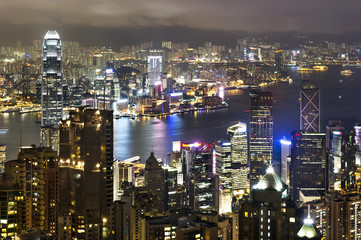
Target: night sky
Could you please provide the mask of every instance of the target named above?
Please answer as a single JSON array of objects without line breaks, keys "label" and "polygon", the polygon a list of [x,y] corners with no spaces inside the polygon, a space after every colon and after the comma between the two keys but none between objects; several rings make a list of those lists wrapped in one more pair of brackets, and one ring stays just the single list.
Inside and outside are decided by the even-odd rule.
[{"label": "night sky", "polygon": [[100,44],[107,45],[118,45],[144,41],[157,41],[162,40],[200,42],[207,40],[226,44],[248,34],[254,33],[295,32],[311,34],[345,34],[357,38],[361,29],[361,1],[355,0],[307,0],[301,1],[289,0],[146,0],[23,0],[0,0],[0,43],[8,43],[18,40],[24,40],[41,39],[47,29],[57,29],[64,40],[76,40],[85,45]]}]

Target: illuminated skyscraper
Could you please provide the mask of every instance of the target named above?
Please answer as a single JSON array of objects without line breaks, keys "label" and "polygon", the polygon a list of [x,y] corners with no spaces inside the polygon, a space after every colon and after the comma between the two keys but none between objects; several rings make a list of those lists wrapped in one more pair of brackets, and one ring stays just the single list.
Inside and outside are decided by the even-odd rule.
[{"label": "illuminated skyscraper", "polygon": [[220,200],[219,207],[219,213],[221,214],[233,211],[231,208],[232,198],[232,174],[231,151],[231,142],[227,140],[220,140],[215,143],[216,163],[216,172],[219,177],[219,202]]},{"label": "illuminated skyscraper", "polygon": [[149,55],[147,60],[148,62],[148,81],[149,85],[160,85],[161,83],[161,79],[162,69],[163,59],[162,52],[158,51],[150,51],[150,57]]},{"label": "illuminated skyscraper", "polygon": [[333,131],[332,144],[332,151],[328,154],[330,154],[329,185],[330,189],[337,191],[348,190],[352,190],[355,186],[355,171],[356,169],[355,154],[357,150],[357,146],[355,144],[355,139],[353,130],[351,132],[344,130],[339,131]]},{"label": "illuminated skyscraper", "polygon": [[247,125],[241,122],[229,127],[227,130],[227,134],[230,140],[231,144],[231,161],[232,183],[232,188],[234,196],[241,196],[249,190],[249,184],[248,175],[249,171],[248,148],[248,142]]},{"label": "illuminated skyscraper", "polygon": [[[70,118],[61,122],[59,129],[60,134],[59,149],[60,164],[59,175],[60,202],[59,211],[60,218],[58,227],[59,231],[66,228],[70,231],[63,231],[62,236],[69,234],[73,234],[79,239],[84,237],[88,239],[100,239],[101,234],[107,235],[109,230],[108,226],[109,222],[109,211],[113,201],[113,111],[80,108],[69,112]],[[69,229],[72,224],[77,226]]]},{"label": "illuminated skyscraper", "polygon": [[24,224],[23,228],[26,229],[34,228],[47,231],[52,234],[56,234],[57,218],[57,209],[59,201],[58,176],[58,170],[57,153],[50,148],[34,147],[24,147],[20,148],[17,160],[7,161],[5,164],[5,173],[10,176],[14,176],[24,195],[24,199],[26,203],[23,209],[24,212],[19,212],[19,216],[25,214],[26,221],[18,224]]},{"label": "illuminated skyscraper", "polygon": [[255,91],[250,93],[250,135],[249,137],[250,141],[249,145],[250,159],[250,183],[251,187],[259,181],[261,177],[265,174],[268,164],[272,158],[273,150],[273,119],[272,115],[273,99],[271,92],[265,92]]},{"label": "illuminated skyscraper", "polygon": [[282,181],[289,185],[289,170],[290,160],[291,146],[291,142],[287,140],[283,139],[281,141],[280,139],[281,147],[281,175]]},{"label": "illuminated skyscraper", "polygon": [[325,133],[311,133],[303,131],[294,131],[291,136],[291,148],[290,183],[291,193],[295,201],[299,201],[300,191],[305,191],[312,190],[320,192],[322,194],[326,188],[326,156],[325,137]]},{"label": "illuminated skyscraper", "polygon": [[58,125],[62,118],[63,96],[63,80],[62,57],[62,48],[61,41],[59,35],[56,31],[48,31],[44,38],[43,46],[42,67],[42,89],[41,102],[42,106],[41,123],[42,126],[47,126]]},{"label": "illuminated skyscraper", "polygon": [[303,80],[302,83],[300,93],[300,130],[304,130],[308,132],[320,132],[320,90],[313,84],[308,80]]},{"label": "illuminated skyscraper", "polygon": [[55,31],[48,31],[44,38],[43,44],[42,67],[41,99],[41,128],[42,126],[41,135],[41,144],[46,147],[50,147],[57,148],[58,136],[56,127],[58,126],[62,118],[63,100],[63,80],[62,57],[62,46],[59,34]]},{"label": "illuminated skyscraper", "polygon": [[275,72],[279,74],[283,73],[282,72],[283,66],[283,50],[279,50],[275,51]]}]

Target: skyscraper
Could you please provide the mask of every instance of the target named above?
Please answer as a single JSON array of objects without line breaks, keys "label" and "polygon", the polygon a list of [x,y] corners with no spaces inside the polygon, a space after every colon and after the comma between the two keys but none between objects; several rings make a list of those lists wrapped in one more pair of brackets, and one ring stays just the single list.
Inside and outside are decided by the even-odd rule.
[{"label": "skyscraper", "polygon": [[300,191],[306,191],[311,190],[323,193],[326,188],[326,156],[325,137],[325,133],[311,133],[304,131],[294,131],[291,136],[291,150],[290,181],[291,193],[295,201],[299,201]]},{"label": "skyscraper", "polygon": [[162,167],[162,166],[155,157],[153,152],[151,152],[150,157],[147,159],[145,169],[145,179],[147,190],[148,190],[152,197],[152,201],[160,213],[165,212],[166,208],[166,188],[165,175],[165,171]]},{"label": "skyscraper", "polygon": [[[113,124],[113,111],[80,108],[69,112],[70,118],[62,121],[59,128],[60,135],[59,148],[59,178],[60,200],[59,212],[61,220],[59,224],[59,229],[67,228],[73,234],[79,238],[86,237],[89,239],[99,239],[100,235],[107,236],[109,229],[107,225],[109,218],[109,211],[113,201]],[[76,228],[69,227],[76,224]]]},{"label": "skyscraper", "polygon": [[283,73],[282,72],[283,66],[283,50],[279,50],[275,51],[275,72],[279,74]]},{"label": "skyscraper", "polygon": [[285,139],[281,139],[283,140],[280,140],[281,146],[281,175],[282,181],[289,185],[289,168],[290,160],[291,146],[291,142]]},{"label": "skyscraper", "polygon": [[41,144],[46,147],[54,147],[56,148],[58,136],[56,127],[58,126],[62,118],[63,100],[63,80],[62,57],[62,46],[59,34],[55,31],[48,31],[44,38],[43,44],[42,67],[41,97]]},{"label": "skyscraper", "polygon": [[48,231],[52,234],[56,234],[57,220],[57,208],[59,200],[58,177],[58,170],[57,153],[50,148],[34,147],[22,147],[19,152],[17,160],[7,161],[5,164],[5,173],[10,176],[14,176],[24,195],[24,199],[26,203],[24,208],[26,221],[24,223],[24,229],[34,228]]},{"label": "skyscraper", "polygon": [[250,140],[249,144],[250,162],[250,183],[251,187],[259,181],[261,177],[265,174],[267,168],[267,164],[272,160],[273,148],[273,119],[272,115],[273,99],[271,92],[266,92],[254,91],[250,93],[250,134],[249,138]]},{"label": "skyscraper", "polygon": [[227,130],[227,134],[230,140],[231,144],[231,163],[232,181],[232,185],[233,195],[237,196],[241,196],[249,190],[249,184],[248,175],[249,171],[248,146],[248,142],[247,125],[241,122],[229,127]]},{"label": "skyscraper", "polygon": [[302,83],[300,93],[300,130],[304,130],[308,132],[320,132],[320,90],[312,83],[308,80],[303,80]]},{"label": "skyscraper", "polygon": [[147,65],[148,71],[148,81],[149,85],[160,85],[161,83],[161,76],[163,67],[162,66],[163,62],[163,58],[164,52],[162,51],[153,51],[155,50],[151,51],[149,56],[148,57],[148,67]]}]

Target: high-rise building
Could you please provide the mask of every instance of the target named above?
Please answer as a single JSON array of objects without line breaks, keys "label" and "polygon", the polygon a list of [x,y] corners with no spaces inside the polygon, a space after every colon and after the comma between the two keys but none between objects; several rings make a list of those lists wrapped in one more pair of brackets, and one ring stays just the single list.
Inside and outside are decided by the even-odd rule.
[{"label": "high-rise building", "polygon": [[219,198],[219,214],[228,213],[232,211],[231,206],[233,193],[232,195],[232,173],[231,150],[231,142],[228,140],[220,140],[215,143],[216,165],[216,172],[219,177],[219,189],[220,193]]},{"label": "high-rise building", "polygon": [[273,151],[273,119],[272,115],[273,99],[271,92],[266,92],[254,91],[250,93],[250,122],[249,143],[250,165],[250,185],[251,187],[256,184],[265,173],[269,163],[272,159]]},{"label": "high-rise building", "polygon": [[300,130],[304,130],[310,132],[320,132],[320,90],[312,83],[308,80],[303,80],[302,83],[300,93]]},{"label": "high-rise building", "polygon": [[107,226],[109,218],[109,210],[113,202],[113,111],[79,108],[69,112],[69,119],[62,121],[59,128],[60,132],[59,151],[60,164],[59,173],[60,202],[59,213],[61,218],[59,227],[63,232],[64,227],[69,230],[62,234],[72,234],[79,238],[98,239],[102,236],[107,237],[110,230]]},{"label": "high-rise building", "polygon": [[342,125],[340,120],[329,120],[326,126],[326,148],[328,151],[332,151],[332,143],[333,131],[340,131],[344,129],[344,127]]},{"label": "high-rise building", "polygon": [[7,174],[1,174],[0,177],[0,228],[1,230],[0,235],[2,239],[12,238],[26,228],[23,224],[25,221],[25,210],[24,212],[25,204],[23,190],[24,190],[16,181],[16,177],[5,175]]},{"label": "high-rise building", "polygon": [[283,50],[278,50],[276,51],[275,52],[275,72],[279,74],[281,74],[283,69]]},{"label": "high-rise building", "polygon": [[291,141],[285,139],[281,139],[280,141],[281,145],[281,177],[282,181],[288,185],[289,185],[289,169],[290,161],[291,145]]},{"label": "high-rise building", "polygon": [[248,142],[247,125],[241,122],[229,127],[227,130],[227,134],[230,140],[231,144],[231,159],[232,185],[233,195],[239,197],[249,191],[249,181],[248,176],[249,172],[248,147]]},{"label": "high-rise building", "polygon": [[151,195],[152,199],[152,201],[159,212],[161,213],[165,212],[167,207],[166,204],[166,190],[165,171],[162,167],[162,166],[155,157],[153,152],[151,152],[150,157],[147,159],[145,169],[145,181],[147,189]]},{"label": "high-rise building", "polygon": [[304,131],[294,131],[291,136],[291,153],[290,176],[290,183],[291,193],[295,201],[299,201],[300,191],[314,190],[319,192],[321,196],[326,189],[327,178],[326,171],[327,168],[325,140],[325,133],[311,133]]},{"label": "high-rise building", "polygon": [[18,159],[5,162],[5,173],[10,176],[14,176],[24,195],[25,207],[25,216],[24,229],[35,228],[41,230],[46,230],[52,234],[56,234],[57,228],[57,210],[59,201],[58,176],[58,168],[57,153],[50,148],[34,147],[21,147],[18,155]]},{"label": "high-rise building", "polygon": [[192,143],[182,143],[182,154],[184,175],[189,198],[189,206],[196,211],[204,211],[217,210],[219,206],[219,179],[216,173],[216,159],[214,150],[212,145],[205,143],[196,142]]},{"label": "high-rise building", "polygon": [[41,145],[47,147],[52,147],[56,149],[57,145],[58,137],[57,127],[62,119],[63,101],[63,80],[62,57],[62,46],[59,34],[55,31],[48,31],[44,38],[43,44],[42,67],[41,97],[41,128],[45,127],[41,131]]},{"label": "high-rise building", "polygon": [[239,221],[238,225],[239,231],[239,239],[287,239],[292,240],[296,235],[297,226],[296,211],[296,203],[289,198],[287,185],[279,178],[272,167],[270,166],[263,177],[251,190],[251,198],[245,198],[240,200]]},{"label": "high-rise building", "polygon": [[360,194],[352,193],[346,193],[341,195],[337,194],[334,198],[330,200],[329,210],[330,212],[330,223],[329,221],[330,229],[329,227],[330,233],[329,232],[330,239],[361,239],[361,222],[360,218],[361,214],[361,199]]},{"label": "high-rise building", "polygon": [[342,131],[333,131],[332,144],[332,151],[328,154],[330,155],[329,174],[329,188],[336,191],[348,191],[352,190],[356,187],[355,182],[355,171],[356,169],[355,154],[357,150],[357,146],[355,144],[355,139],[353,131],[340,130]]},{"label": "high-rise building", "polygon": [[161,78],[163,67],[163,62],[164,56],[163,58],[164,52],[162,51],[158,51],[154,50],[150,52],[148,57],[147,60],[148,64],[147,68],[148,76],[148,84],[151,85],[160,85],[162,80]]}]

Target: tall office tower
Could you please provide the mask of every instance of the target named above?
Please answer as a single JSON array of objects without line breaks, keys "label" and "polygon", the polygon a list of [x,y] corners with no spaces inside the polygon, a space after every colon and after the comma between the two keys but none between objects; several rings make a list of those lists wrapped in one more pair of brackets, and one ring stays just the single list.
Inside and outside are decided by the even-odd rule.
[{"label": "tall office tower", "polygon": [[[69,119],[62,121],[59,127],[60,136],[59,149],[60,166],[59,171],[60,204],[59,209],[59,229],[65,237],[72,234],[77,238],[98,239],[102,236],[106,238],[110,229],[107,227],[109,216],[109,210],[113,202],[113,111],[79,108],[69,112]],[[67,231],[63,231],[64,227]]]},{"label": "tall office tower", "polygon": [[57,153],[50,148],[34,147],[22,147],[19,152],[17,160],[7,161],[5,164],[5,173],[10,176],[15,176],[17,183],[21,188],[24,194],[25,208],[24,206],[25,216],[24,229],[35,228],[41,230],[46,230],[52,234],[56,234],[57,228],[57,211],[59,200],[58,177],[58,168]]},{"label": "tall office tower", "polygon": [[293,131],[291,137],[291,146],[290,183],[291,193],[295,201],[300,201],[300,192],[303,191],[315,190],[320,196],[326,189],[327,184],[326,165],[326,156],[325,137],[325,133],[312,133],[304,131]]},{"label": "tall office tower", "polygon": [[348,191],[352,190],[356,187],[355,182],[356,181],[355,176],[356,169],[355,154],[357,150],[355,143],[354,133],[344,130],[342,131],[333,131],[332,144],[332,149],[330,162],[329,177],[329,188],[338,191]]},{"label": "tall office tower", "polygon": [[291,142],[285,139],[281,139],[283,140],[280,140],[281,146],[281,177],[282,181],[288,185],[289,185],[289,171],[291,148]]},{"label": "tall office tower", "polygon": [[41,145],[47,147],[52,147],[56,149],[58,140],[58,133],[56,128],[62,119],[63,99],[63,80],[62,57],[62,46],[59,34],[55,31],[48,31],[44,38],[43,44],[42,67],[41,97],[41,138]]},{"label": "tall office tower", "polygon": [[254,91],[250,93],[250,124],[249,143],[250,165],[250,184],[251,188],[255,185],[266,172],[267,166],[272,159],[273,149],[273,119],[272,114],[273,98],[271,92],[266,92]]},{"label": "tall office tower", "polygon": [[219,179],[216,173],[216,163],[212,145],[205,143],[196,142],[191,144],[185,143],[182,144],[182,155],[184,167],[186,185],[189,197],[189,206],[196,211],[202,211],[217,210],[219,206]]},{"label": "tall office tower", "polygon": [[312,83],[308,80],[303,80],[302,83],[300,93],[300,129],[309,132],[320,132],[320,90]]},{"label": "tall office tower", "polygon": [[231,147],[231,142],[228,140],[220,140],[215,143],[216,165],[216,172],[219,177],[219,189],[220,193],[219,198],[219,214],[229,213],[233,210],[231,208],[232,204],[232,171],[231,152],[232,154]]},{"label": "tall office tower", "polygon": [[2,239],[10,239],[25,229],[22,224],[25,218],[25,214],[23,210],[25,207],[25,203],[24,199],[23,190],[19,184],[17,184],[15,177],[6,175],[7,174],[1,174],[0,177],[0,228],[1,230],[0,235]]},{"label": "tall office tower", "polygon": [[279,74],[281,74],[283,69],[283,50],[276,50],[275,53],[275,72]]},{"label": "tall office tower", "polygon": [[155,157],[153,152],[151,152],[150,157],[146,160],[145,173],[145,182],[147,189],[151,195],[152,201],[159,212],[162,213],[166,211],[166,199],[167,199],[165,175],[165,171],[162,167],[162,166]]},{"label": "tall office tower", "polygon": [[238,229],[239,227],[239,239],[269,239],[282,240],[286,239],[293,240],[296,234],[297,227],[296,214],[296,203],[289,198],[287,185],[279,178],[271,166],[266,171],[266,173],[262,179],[251,189],[251,198],[245,198],[240,201],[239,220]]},{"label": "tall office tower", "polygon": [[153,50],[155,51],[150,51],[148,58],[147,56],[147,60],[148,84],[151,85],[155,85],[159,86],[161,83],[161,78],[163,67],[163,58],[164,52],[160,51],[157,51]]},{"label": "tall office tower", "polygon": [[247,124],[239,122],[241,123],[236,124],[227,128],[227,134],[230,140],[231,144],[231,157],[232,185],[233,195],[239,198],[249,191],[249,182],[248,175],[249,171],[248,148],[248,143]]},{"label": "tall office tower", "polygon": [[0,173],[4,172],[5,170],[4,165],[5,167],[6,157],[6,144],[2,145],[0,145]]},{"label": "tall office tower", "polygon": [[340,120],[329,120],[326,126],[326,148],[328,151],[332,151],[332,143],[333,131],[341,131],[345,128],[342,125]]}]

